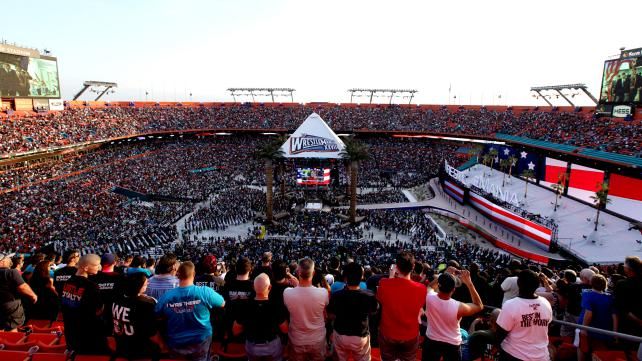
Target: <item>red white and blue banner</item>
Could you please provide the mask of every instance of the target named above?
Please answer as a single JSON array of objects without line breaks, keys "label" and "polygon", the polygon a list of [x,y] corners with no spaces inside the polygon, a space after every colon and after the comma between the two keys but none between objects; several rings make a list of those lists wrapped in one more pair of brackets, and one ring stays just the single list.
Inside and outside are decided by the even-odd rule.
[{"label": "red white and blue banner", "polygon": [[478,210],[492,220],[531,240],[535,241],[537,245],[547,250],[549,249],[552,236],[552,230],[524,218],[514,213],[499,206],[479,195],[471,191],[469,197],[471,204]]},{"label": "red white and blue banner", "polygon": [[447,180],[445,180],[444,183],[444,191],[452,197],[458,201],[463,204],[464,202],[464,191],[462,188]]}]

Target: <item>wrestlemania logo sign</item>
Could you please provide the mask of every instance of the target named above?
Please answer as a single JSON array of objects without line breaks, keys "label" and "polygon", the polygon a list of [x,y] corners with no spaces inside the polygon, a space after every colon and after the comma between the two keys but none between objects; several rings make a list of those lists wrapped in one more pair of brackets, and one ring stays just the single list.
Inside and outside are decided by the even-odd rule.
[{"label": "wrestlemania logo sign", "polygon": [[337,143],[333,140],[328,138],[306,134],[302,134],[302,137],[290,137],[290,154],[296,154],[306,152],[334,152],[339,151],[339,147]]}]

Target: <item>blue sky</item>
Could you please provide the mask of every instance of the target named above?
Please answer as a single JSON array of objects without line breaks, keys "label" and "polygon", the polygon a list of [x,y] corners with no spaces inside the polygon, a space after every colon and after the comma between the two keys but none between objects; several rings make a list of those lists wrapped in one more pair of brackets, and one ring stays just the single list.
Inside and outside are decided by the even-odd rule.
[{"label": "blue sky", "polygon": [[[642,47],[638,19],[642,11],[642,1],[613,1],[608,4],[597,1],[471,1],[443,2],[415,1],[244,1],[148,1],[94,0],[90,1],[14,1],[2,7],[12,12],[0,22],[0,36],[7,41],[41,49],[48,48],[58,57],[63,98],[70,99],[85,80],[114,81],[120,86],[107,100],[144,100],[146,90],[150,100],[186,101],[190,92],[194,101],[230,101],[227,87],[296,87],[295,101],[349,102],[347,89],[355,87],[412,88],[419,90],[414,102],[422,103],[503,104],[541,104],[528,91],[531,86],[567,83],[586,83],[597,98],[603,62],[608,56],[617,54],[619,47]],[[591,104],[587,98],[579,103]]]}]

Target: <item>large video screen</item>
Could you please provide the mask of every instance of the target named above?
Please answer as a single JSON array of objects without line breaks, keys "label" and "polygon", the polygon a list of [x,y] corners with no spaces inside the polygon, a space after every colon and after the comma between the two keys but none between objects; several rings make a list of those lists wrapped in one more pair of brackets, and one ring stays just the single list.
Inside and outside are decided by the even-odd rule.
[{"label": "large video screen", "polygon": [[611,210],[634,219],[638,221],[642,222],[642,179],[633,178],[612,173],[610,177],[609,186],[609,194],[608,196],[611,202],[606,205],[607,209]]},{"label": "large video screen", "polygon": [[57,62],[51,58],[34,58],[4,53],[0,53],[0,96],[5,97],[57,98],[60,98],[60,89],[58,75]]},{"label": "large video screen", "polygon": [[601,88],[600,103],[620,103],[624,104],[633,103],[642,104],[642,57],[632,58],[618,59],[605,62]]},{"label": "large video screen", "polygon": [[306,186],[326,186],[330,184],[330,168],[297,168],[297,177],[296,181],[297,185]]},{"label": "large video screen", "polygon": [[568,191],[568,195],[584,201],[593,204],[593,199],[591,198],[599,188],[599,184],[604,181],[604,171],[575,164],[572,164]]}]

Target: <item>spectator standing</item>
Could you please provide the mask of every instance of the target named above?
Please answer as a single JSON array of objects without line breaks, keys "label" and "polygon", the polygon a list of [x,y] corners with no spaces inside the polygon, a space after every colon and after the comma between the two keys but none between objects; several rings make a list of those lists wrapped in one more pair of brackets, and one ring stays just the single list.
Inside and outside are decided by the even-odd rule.
[{"label": "spectator standing", "polygon": [[269,276],[265,273],[261,273],[253,280],[255,297],[249,301],[245,312],[239,316],[241,317],[234,321],[233,330],[234,335],[239,335],[244,332],[246,337],[245,347],[247,355],[250,361],[260,360],[281,361],[283,358],[283,347],[281,341],[280,334],[287,334],[288,330],[288,322],[283,310],[269,300],[269,297],[271,285]]},{"label": "spectator standing", "polygon": [[333,294],[328,305],[328,313],[334,320],[334,331],[333,336],[334,350],[339,361],[347,360],[351,357],[356,361],[369,361],[371,357],[371,349],[369,327],[369,317],[377,311],[378,304],[373,293],[360,287],[364,272],[362,267],[354,262],[343,267],[343,273],[347,286]]},{"label": "spectator standing", "polygon": [[326,347],[325,309],[329,302],[329,292],[323,288],[317,288],[312,285],[312,280],[315,272],[314,261],[308,258],[304,258],[299,263],[297,271],[299,278],[299,286],[285,289],[283,296],[285,305],[290,313],[289,336],[289,358],[293,361],[325,361]]},{"label": "spectator standing", "polygon": [[457,275],[470,292],[471,303],[462,303],[452,298],[457,283],[454,275],[448,272],[441,274],[438,279],[438,292],[428,292],[426,299],[426,313],[427,321],[426,338],[423,345],[422,356],[422,361],[439,361],[442,357],[446,360],[461,361],[461,353],[460,346],[462,342],[462,336],[460,330],[460,321],[462,317],[471,316],[483,310],[483,303],[473,283],[469,270],[455,270]]},{"label": "spectator standing", "polygon": [[156,274],[149,279],[149,283],[147,285],[145,293],[149,296],[157,300],[161,298],[163,294],[172,289],[178,287],[179,281],[176,275],[179,265],[176,255],[172,253],[168,253],[161,257],[155,270]]},{"label": "spectator standing", "polygon": [[100,257],[94,254],[88,254],[79,259],[77,266],[77,272],[62,286],[61,303],[64,322],[64,329],[66,341],[69,348],[79,354],[104,354],[109,353],[107,342],[101,317],[103,310],[103,305],[101,300],[98,286],[87,278],[91,275],[95,275],[100,269]]},{"label": "spectator standing", "polygon": [[64,264],[59,265],[57,269],[54,272],[54,286],[59,296],[62,294],[62,289],[65,282],[69,280],[72,276],[76,274],[77,270],[76,265],[80,258],[80,251],[76,249],[66,251],[65,255],[63,259]]},{"label": "spectator standing", "polygon": [[397,255],[396,262],[390,269],[390,278],[380,280],[377,292],[377,299],[381,305],[381,320],[379,330],[379,344],[382,360],[386,361],[398,359],[402,361],[408,361],[415,360],[419,342],[419,317],[426,298],[427,290],[426,286],[410,280],[410,276],[414,266],[414,257],[411,252],[403,251]]},{"label": "spectator standing", "polygon": [[110,253],[105,253],[101,258],[101,269],[97,274],[88,276],[88,279],[97,284],[100,294],[101,300],[103,304],[103,313],[102,317],[105,322],[106,330],[110,335],[113,327],[111,313],[113,300],[122,282],[123,277],[120,273],[114,272],[114,266],[116,262],[116,256]]},{"label": "spectator standing", "polygon": [[[642,262],[640,258],[636,256],[630,256],[625,259],[623,270],[626,278],[617,282],[615,289],[615,304],[619,317],[619,330],[624,333],[638,336],[642,336],[642,303],[639,298],[642,293]],[[628,352],[635,351],[640,345],[633,342],[623,342]]]},{"label": "spectator standing", "polygon": [[[605,293],[607,282],[606,278],[601,275],[593,275],[591,279],[592,289],[583,293],[581,303],[582,310],[579,319],[579,323],[583,325],[606,330],[617,331],[617,314],[613,306],[614,302],[612,295]],[[593,351],[607,348],[607,342],[611,340],[611,337],[586,331],[582,329],[579,334],[578,361],[589,360]]]},{"label": "spectator standing", "polygon": [[15,254],[6,254],[0,253],[0,330],[5,331],[15,331],[18,326],[23,326],[25,319],[25,315],[20,296],[23,295],[29,298],[32,303],[37,303],[38,298],[29,285],[25,283],[18,270],[10,268],[12,263],[12,258]]},{"label": "spectator standing", "polygon": [[501,345],[502,353],[499,360],[506,361],[526,360],[537,361],[549,361],[548,341],[548,326],[552,318],[552,309],[549,302],[544,298],[536,295],[535,291],[539,286],[539,279],[537,274],[530,270],[522,270],[518,276],[519,293],[517,297],[507,301],[503,306],[497,321],[496,336]]},{"label": "spectator standing", "polygon": [[151,358],[155,360],[159,359],[160,348],[151,338],[158,334],[155,312],[156,300],[144,294],[148,283],[147,277],[142,273],[136,273],[127,278],[121,287],[122,291],[116,296],[112,305],[112,320],[113,332],[116,342],[116,355],[132,359],[140,359]]},{"label": "spectator standing", "polygon": [[177,272],[177,276],[179,280],[179,286],[165,293],[156,304],[155,310],[162,318],[166,319],[167,325],[165,338],[170,349],[173,354],[195,361],[208,361],[212,336],[212,327],[210,323],[210,309],[217,307],[225,307],[224,298],[210,288],[194,286],[195,270],[194,264],[188,261],[181,264]]},{"label": "spectator standing", "polygon": [[29,284],[38,297],[38,301],[34,304],[27,307],[27,318],[31,319],[55,321],[57,319],[60,306],[58,295],[53,285],[53,281],[50,275],[49,269],[51,262],[47,260],[43,260],[38,263],[35,268]]}]

